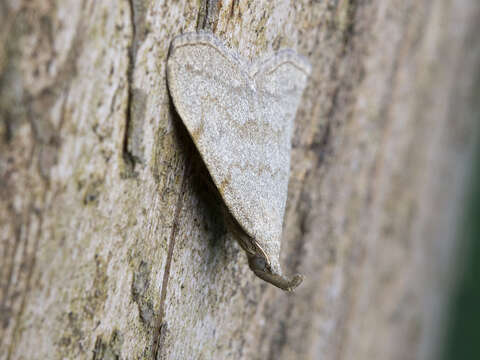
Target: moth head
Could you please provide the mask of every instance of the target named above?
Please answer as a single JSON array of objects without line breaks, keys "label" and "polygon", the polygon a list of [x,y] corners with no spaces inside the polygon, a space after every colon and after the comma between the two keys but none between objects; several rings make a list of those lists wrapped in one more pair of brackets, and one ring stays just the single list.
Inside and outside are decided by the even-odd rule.
[{"label": "moth head", "polygon": [[283,290],[291,292],[292,291],[301,284],[303,280],[303,276],[297,273],[292,279],[288,279],[281,274],[273,273],[271,268],[266,259],[261,256],[255,255],[249,255],[248,258],[249,262],[249,266],[256,276],[262,279]]}]

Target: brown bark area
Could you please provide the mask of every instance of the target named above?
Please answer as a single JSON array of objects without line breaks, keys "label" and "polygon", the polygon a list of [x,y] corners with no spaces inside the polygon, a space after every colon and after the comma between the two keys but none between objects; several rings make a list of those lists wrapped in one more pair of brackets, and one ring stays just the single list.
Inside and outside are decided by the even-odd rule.
[{"label": "brown bark area", "polygon": [[[120,358],[199,359],[433,359],[441,349],[442,323],[456,250],[455,231],[475,131],[480,63],[480,4],[477,0],[393,1],[249,1],[245,0],[189,1],[2,0],[0,6],[0,359]],[[303,285],[293,294],[287,294],[257,279],[249,269],[245,255],[233,239],[197,170],[198,158],[172,106],[165,82],[165,64],[170,40],[177,33],[208,28],[248,59],[290,46],[311,59],[313,71],[296,118],[291,175],[282,243],[282,262],[287,274],[298,272],[307,275]]]}]

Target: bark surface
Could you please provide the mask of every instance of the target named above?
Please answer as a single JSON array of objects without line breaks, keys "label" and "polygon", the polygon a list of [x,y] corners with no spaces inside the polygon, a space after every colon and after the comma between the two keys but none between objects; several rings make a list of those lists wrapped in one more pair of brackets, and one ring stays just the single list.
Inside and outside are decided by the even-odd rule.
[{"label": "bark surface", "polygon": [[[476,126],[475,115],[479,113],[480,3],[476,0],[370,0],[193,1],[103,0],[1,0],[0,11],[0,359],[435,359],[441,349],[443,322],[457,246],[455,235]],[[289,189],[282,244],[282,264],[286,274],[301,272],[307,277],[295,293],[289,295],[258,279],[249,269],[245,255],[235,241],[201,176],[195,151],[173,108],[166,86],[165,66],[170,41],[176,34],[208,28],[249,60],[288,46],[308,57],[314,68],[296,118]]]}]

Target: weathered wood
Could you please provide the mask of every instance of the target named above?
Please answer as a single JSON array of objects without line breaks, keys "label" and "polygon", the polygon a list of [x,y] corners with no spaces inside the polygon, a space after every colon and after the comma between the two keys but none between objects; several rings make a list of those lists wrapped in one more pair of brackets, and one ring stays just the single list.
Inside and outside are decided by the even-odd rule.
[{"label": "weathered wood", "polygon": [[[455,231],[475,131],[480,63],[480,4],[477,0],[309,1],[241,1],[47,0],[34,2],[6,0],[0,3],[0,263],[1,359],[113,358],[218,359],[380,359],[435,358],[442,332],[442,322],[456,246]],[[175,34],[202,28],[209,29],[248,59],[290,46],[309,58],[314,68],[296,120],[288,200],[283,235],[282,262],[286,273],[300,272],[307,275],[303,285],[290,295],[259,280],[249,270],[246,257],[229,232],[196,166],[199,160],[171,104],[166,87],[165,66],[170,41]]]}]

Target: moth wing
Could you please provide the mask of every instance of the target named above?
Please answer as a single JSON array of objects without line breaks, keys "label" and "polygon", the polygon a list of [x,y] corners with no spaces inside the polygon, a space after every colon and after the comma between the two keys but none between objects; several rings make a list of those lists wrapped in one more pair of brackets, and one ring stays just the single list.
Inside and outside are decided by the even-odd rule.
[{"label": "moth wing", "polygon": [[[210,34],[184,34],[172,42],[167,65],[167,77],[169,89],[175,106],[203,159],[216,186],[229,210],[246,233],[262,247],[278,243],[277,248],[264,252],[278,255],[288,181],[290,146],[293,119],[296,108],[292,110],[293,102],[287,99],[288,107],[282,106],[276,96],[282,95],[276,90],[285,85],[284,80],[292,81],[284,72],[284,66],[264,66],[253,76],[248,71],[252,70],[231,51],[227,49]],[[271,80],[281,87],[270,88],[267,83]],[[290,111],[286,116],[283,111]],[[284,95],[289,96],[288,90]]]},{"label": "moth wing", "polygon": [[280,238],[287,197],[290,165],[291,142],[293,133],[295,115],[311,70],[310,65],[306,59],[298,55],[292,50],[287,49],[279,52],[274,56],[263,61],[259,61],[253,64],[250,69],[250,75],[255,81],[257,88],[262,90],[259,99],[262,119],[266,122],[271,130],[264,151],[267,156],[269,165],[272,170],[270,174],[272,180],[270,189],[265,192],[268,196],[263,199],[272,206],[272,223],[276,228],[277,237],[263,238],[258,239],[260,246],[268,256],[271,267],[279,273]]},{"label": "moth wing", "polygon": [[206,33],[192,33],[179,36],[173,40],[167,64],[167,78],[169,90],[177,111],[182,119],[229,211],[247,234],[254,237],[261,233],[263,215],[259,215],[259,200],[261,196],[255,176],[256,169],[265,161],[259,153],[258,144],[250,139],[255,113],[255,98],[251,88],[251,80],[245,71],[248,67],[234,53],[223,46],[213,35]]}]

